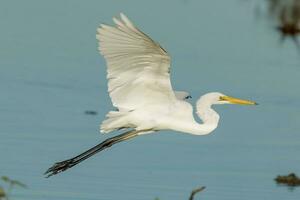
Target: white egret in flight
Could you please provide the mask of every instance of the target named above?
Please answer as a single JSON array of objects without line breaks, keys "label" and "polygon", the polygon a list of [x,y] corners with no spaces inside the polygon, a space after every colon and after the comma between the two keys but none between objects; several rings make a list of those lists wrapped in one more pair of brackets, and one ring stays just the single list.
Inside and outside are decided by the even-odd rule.
[{"label": "white egret in flight", "polygon": [[141,135],[155,132],[161,130],[172,130],[195,135],[206,135],[212,132],[218,126],[219,116],[217,112],[212,109],[212,104],[231,104],[256,105],[254,101],[243,100],[231,97],[218,92],[214,92],[206,94],[200,97],[196,104],[196,112],[203,123],[198,123],[194,118],[192,105],[185,100],[190,96],[187,92],[178,91],[174,91],[171,85],[170,78],[170,57],[166,51],[157,43],[144,33],[137,28],[122,12],[119,19],[113,18],[115,26],[102,24],[98,29],[97,38],[99,42],[99,51],[104,57],[107,63],[107,68],[108,90],[113,106],[118,109],[109,112],[100,127],[101,133],[108,133],[112,131],[123,129],[129,129],[124,133],[108,139],[94,147],[73,158],[57,163],[47,170],[46,175],[50,176],[66,170],[85,160],[91,156],[119,142]]}]

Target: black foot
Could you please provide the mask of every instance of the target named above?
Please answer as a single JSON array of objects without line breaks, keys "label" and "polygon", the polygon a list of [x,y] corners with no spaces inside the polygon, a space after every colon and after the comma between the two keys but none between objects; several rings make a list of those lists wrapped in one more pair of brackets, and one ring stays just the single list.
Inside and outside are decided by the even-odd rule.
[{"label": "black foot", "polygon": [[70,160],[66,160],[61,162],[56,163],[51,167],[43,174],[45,174],[47,178],[53,175],[55,175],[68,169],[74,166],[75,164],[74,165],[74,160],[72,159],[68,159]]}]

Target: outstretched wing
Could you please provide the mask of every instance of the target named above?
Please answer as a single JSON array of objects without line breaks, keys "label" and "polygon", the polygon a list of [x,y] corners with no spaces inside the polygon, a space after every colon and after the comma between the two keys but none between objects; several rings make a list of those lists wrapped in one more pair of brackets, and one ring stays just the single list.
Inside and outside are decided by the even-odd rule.
[{"label": "outstretched wing", "polygon": [[121,110],[121,109],[132,110],[145,105],[150,104],[157,103],[161,104],[176,100],[170,81],[170,58],[166,51],[157,43],[133,25],[133,24],[122,12],[120,15],[120,19],[112,18],[116,26],[112,26],[101,24],[97,31],[98,31],[97,38],[99,42],[99,50],[106,60],[107,64],[107,69],[108,89],[113,105]]}]

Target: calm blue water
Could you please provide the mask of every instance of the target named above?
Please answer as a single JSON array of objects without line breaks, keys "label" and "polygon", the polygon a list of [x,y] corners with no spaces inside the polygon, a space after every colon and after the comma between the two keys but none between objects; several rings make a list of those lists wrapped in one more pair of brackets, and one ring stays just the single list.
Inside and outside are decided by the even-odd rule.
[{"label": "calm blue water", "polygon": [[[158,196],[163,200],[178,200],[187,199],[190,191],[197,186],[207,186],[206,190],[199,195],[202,200],[251,200],[255,199],[280,200],[295,200],[300,198],[300,188],[291,189],[275,185],[273,179],[277,174],[300,173],[300,94],[299,90],[300,78],[300,57],[293,43],[288,40],[281,45],[272,24],[265,20],[258,20],[254,15],[255,5],[249,1],[232,0],[222,1],[217,0],[139,1],[42,1],[2,1],[0,8],[0,89],[1,93],[0,102],[0,175],[6,175],[24,182],[28,185],[29,189],[15,189],[13,199],[36,200],[72,199],[96,200],[100,199],[107,200],[126,199],[130,200],[153,199]],[[62,174],[48,179],[44,179],[43,172],[55,162],[73,156],[112,135],[99,135],[98,125],[112,106],[106,90],[105,69],[104,59],[98,55],[95,37],[96,29],[101,22],[110,23],[112,15],[117,15],[121,11],[126,13],[142,30],[161,43],[172,57],[172,81],[175,89],[191,91],[193,104],[200,95],[210,91],[219,91],[233,96],[256,100],[261,105],[254,107],[248,107],[228,105],[215,107],[222,117],[219,128],[209,136],[199,137],[170,132],[148,135],[117,145]],[[84,110],[96,110],[99,115],[93,116],[85,115]]]}]

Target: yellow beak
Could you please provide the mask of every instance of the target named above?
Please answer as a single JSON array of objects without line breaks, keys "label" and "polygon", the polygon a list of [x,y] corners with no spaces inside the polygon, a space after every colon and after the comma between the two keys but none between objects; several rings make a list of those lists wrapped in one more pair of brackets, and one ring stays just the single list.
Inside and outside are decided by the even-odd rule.
[{"label": "yellow beak", "polygon": [[220,100],[224,101],[228,101],[228,102],[233,104],[248,105],[259,105],[256,102],[247,100],[240,99],[228,96],[223,96],[219,98],[221,99]]}]

